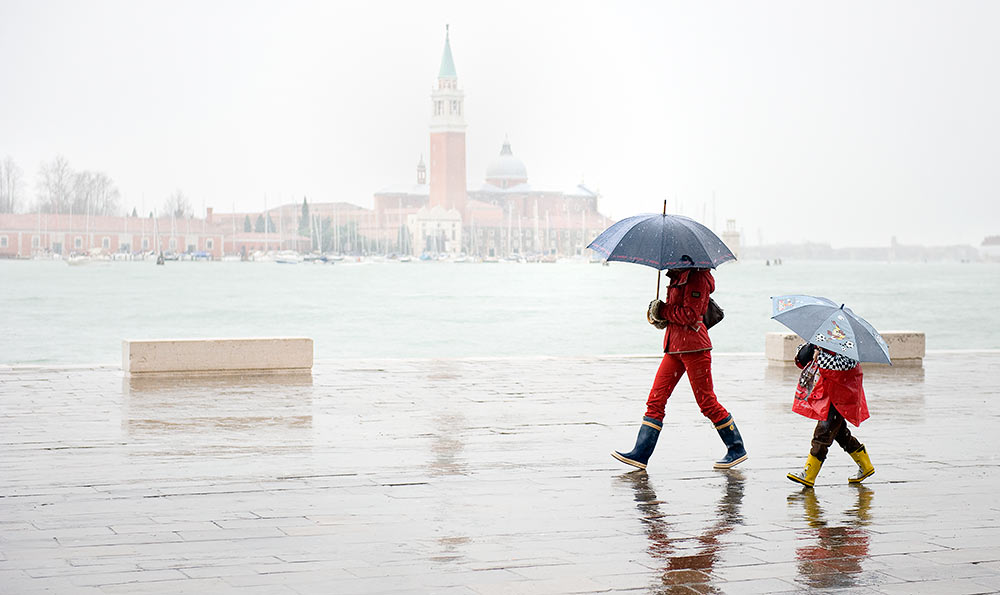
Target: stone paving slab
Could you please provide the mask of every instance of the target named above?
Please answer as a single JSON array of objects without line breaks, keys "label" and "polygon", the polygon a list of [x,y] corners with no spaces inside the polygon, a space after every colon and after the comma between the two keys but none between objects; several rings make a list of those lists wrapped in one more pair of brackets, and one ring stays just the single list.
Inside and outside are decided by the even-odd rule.
[{"label": "stone paving slab", "polygon": [[116,368],[0,368],[0,593],[592,593],[596,592],[671,593],[987,593],[1000,591],[1000,455],[991,440],[1000,415],[994,405],[1000,353],[930,353],[922,368],[865,370],[872,418],[855,431],[870,452],[878,472],[861,487],[846,484],[854,462],[834,448],[814,490],[802,489],[783,477],[804,462],[814,423],[789,412],[796,370],[768,366],[761,355],[715,355],[715,380],[720,399],[734,414],[750,451],[749,461],[728,472],[710,468],[725,449],[683,383],[668,404],[664,431],[647,472],[631,472],[608,455],[612,448],[631,448],[658,359],[640,357],[350,361],[319,363],[311,375],[222,378],[124,378]]}]

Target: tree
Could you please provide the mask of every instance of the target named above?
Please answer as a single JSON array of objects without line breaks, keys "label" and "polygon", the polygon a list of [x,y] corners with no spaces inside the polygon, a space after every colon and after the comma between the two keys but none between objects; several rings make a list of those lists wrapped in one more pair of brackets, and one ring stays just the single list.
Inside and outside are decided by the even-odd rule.
[{"label": "tree", "polygon": [[250,232],[252,231],[252,227],[249,215],[246,215],[245,218],[243,226],[244,232]]},{"label": "tree", "polygon": [[131,212],[131,217],[136,218],[138,217],[137,210],[134,206],[132,213]]},{"label": "tree", "polygon": [[22,170],[13,160],[9,155],[0,164],[0,213],[12,213],[16,211],[22,194]]},{"label": "tree", "polygon": [[[254,227],[254,232],[259,233],[264,233],[265,229],[265,220],[263,214],[260,215],[259,214]],[[277,228],[270,216],[268,213],[267,218],[267,232],[275,232]]]},{"label": "tree", "polygon": [[304,196],[299,221],[298,232],[300,236],[306,236],[310,235],[310,210],[306,198]]},{"label": "tree", "polygon": [[38,177],[38,183],[36,187],[38,208],[42,211],[52,213],[69,213],[72,207],[74,177],[74,173],[70,167],[68,162],[63,156],[56,156],[51,162],[43,162],[40,166]]},{"label": "tree", "polygon": [[182,191],[178,189],[167,198],[163,207],[162,213],[167,216],[172,216],[179,219],[187,217],[191,212],[191,207],[189,201]]},{"label": "tree", "polygon": [[108,175],[102,172],[83,171],[74,175],[72,208],[74,212],[85,213],[92,215],[113,215],[118,213],[120,194],[114,183]]}]

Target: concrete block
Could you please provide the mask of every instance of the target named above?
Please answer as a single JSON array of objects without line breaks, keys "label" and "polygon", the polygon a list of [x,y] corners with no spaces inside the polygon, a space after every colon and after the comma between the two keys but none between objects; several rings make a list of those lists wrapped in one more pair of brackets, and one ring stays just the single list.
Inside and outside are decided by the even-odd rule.
[{"label": "concrete block", "polygon": [[297,337],[291,338],[188,339],[144,340],[123,340],[123,371],[128,375],[167,374],[212,374],[249,373],[258,374],[311,371],[313,363],[313,339]]},{"label": "concrete block", "polygon": [[[926,338],[924,333],[915,331],[887,331],[881,333],[889,349],[889,355],[894,365],[922,365],[922,360],[926,353]],[[797,348],[804,340],[793,333],[779,332],[771,332],[766,334],[765,341],[765,354],[769,363],[784,364],[792,364]],[[878,365],[866,362],[865,365]]]}]

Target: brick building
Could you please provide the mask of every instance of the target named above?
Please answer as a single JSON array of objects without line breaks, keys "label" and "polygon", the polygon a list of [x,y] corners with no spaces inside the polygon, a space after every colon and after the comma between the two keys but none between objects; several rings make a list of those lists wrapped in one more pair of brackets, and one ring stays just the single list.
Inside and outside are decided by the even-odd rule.
[{"label": "brick building", "polygon": [[505,139],[498,156],[487,168],[482,183],[470,184],[466,181],[464,93],[460,88],[450,45],[450,37],[447,33],[436,86],[431,95],[430,146],[430,176],[421,156],[414,183],[387,187],[374,193],[375,231],[382,242],[393,250],[417,255],[425,252],[466,253],[482,257],[541,255],[549,256],[583,254],[586,244],[613,222],[598,211],[599,194],[581,184],[558,187],[542,187],[530,184],[526,165],[514,155],[509,140]]}]

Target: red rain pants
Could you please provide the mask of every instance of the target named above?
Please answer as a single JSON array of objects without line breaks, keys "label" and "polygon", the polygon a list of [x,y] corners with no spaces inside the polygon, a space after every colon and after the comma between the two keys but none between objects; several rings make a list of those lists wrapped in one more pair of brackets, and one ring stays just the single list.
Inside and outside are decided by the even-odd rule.
[{"label": "red rain pants", "polygon": [[729,413],[718,401],[713,389],[711,370],[711,350],[705,350],[696,352],[675,354],[666,353],[661,362],[648,397],[646,417],[663,421],[666,402],[683,374],[687,372],[693,393],[703,415],[715,424],[725,420]]}]

